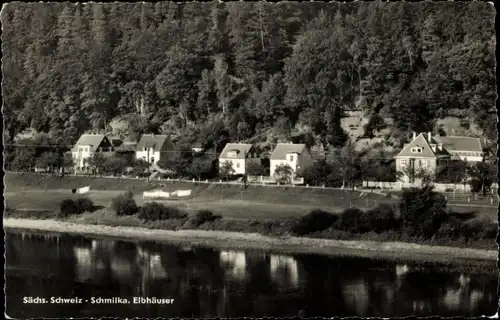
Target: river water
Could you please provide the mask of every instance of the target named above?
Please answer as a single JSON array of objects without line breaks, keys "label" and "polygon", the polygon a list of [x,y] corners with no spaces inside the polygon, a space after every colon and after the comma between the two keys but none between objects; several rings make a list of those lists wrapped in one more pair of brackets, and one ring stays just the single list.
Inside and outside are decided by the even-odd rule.
[{"label": "river water", "polygon": [[[494,315],[498,304],[496,262],[486,263],[484,268],[473,268],[466,272],[451,266],[392,262],[366,259],[338,258],[315,255],[283,255],[254,251],[240,251],[179,247],[157,243],[85,238],[77,236],[6,232],[6,314],[14,318],[83,317],[200,317],[325,316],[357,316],[396,317],[411,315],[470,316]],[[51,297],[71,298],[76,297],[83,299],[81,303],[63,304],[52,303]],[[133,297],[143,297],[174,300],[161,303],[133,303]],[[122,298],[98,305],[96,298]],[[30,298],[46,299],[46,303],[25,303]]]}]

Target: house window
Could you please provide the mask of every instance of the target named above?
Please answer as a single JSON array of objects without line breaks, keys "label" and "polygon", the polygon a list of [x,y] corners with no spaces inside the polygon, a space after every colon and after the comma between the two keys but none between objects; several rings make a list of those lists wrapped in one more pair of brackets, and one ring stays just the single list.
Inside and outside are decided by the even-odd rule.
[{"label": "house window", "polygon": [[420,167],[425,168],[427,167],[428,163],[428,161],[426,160],[420,160]]},{"label": "house window", "polygon": [[240,168],[240,163],[236,163],[236,168]]},{"label": "house window", "polygon": [[412,153],[422,153],[422,148],[420,147],[413,147],[411,150]]},{"label": "house window", "polygon": [[147,148],[144,148],[144,151],[147,151]]},{"label": "house window", "polygon": [[229,153],[227,154],[229,158],[235,158],[237,156],[237,152],[235,151],[229,151],[231,152],[227,152]]},{"label": "house window", "polygon": [[292,155],[290,155],[290,161],[293,162],[294,160],[294,156]]},{"label": "house window", "polygon": [[402,159],[400,162],[401,166],[405,167],[405,165],[406,167],[408,163],[406,159]]}]

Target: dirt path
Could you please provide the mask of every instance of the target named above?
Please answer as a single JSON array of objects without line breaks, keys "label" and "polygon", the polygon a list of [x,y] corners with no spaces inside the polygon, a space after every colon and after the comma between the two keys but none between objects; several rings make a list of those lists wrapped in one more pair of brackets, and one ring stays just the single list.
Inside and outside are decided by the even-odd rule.
[{"label": "dirt path", "polygon": [[81,235],[157,241],[188,245],[214,247],[237,250],[254,249],[280,252],[311,253],[340,256],[344,255],[349,256],[406,260],[428,260],[449,262],[450,260],[487,261],[496,262],[498,251],[423,245],[395,242],[353,241],[330,240],[292,237],[279,238],[269,237],[258,234],[231,232],[192,230],[182,230],[176,231],[156,230],[133,227],[114,227],[95,225],[86,225],[63,222],[52,220],[36,220],[4,218],[3,222],[6,229],[17,229],[36,230],[50,232],[72,233]]}]

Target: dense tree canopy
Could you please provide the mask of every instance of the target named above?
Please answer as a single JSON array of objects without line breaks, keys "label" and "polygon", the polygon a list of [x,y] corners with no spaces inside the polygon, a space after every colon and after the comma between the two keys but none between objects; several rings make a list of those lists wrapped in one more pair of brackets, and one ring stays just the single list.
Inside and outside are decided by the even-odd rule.
[{"label": "dense tree canopy", "polygon": [[281,123],[280,127],[303,128],[326,146],[342,147],[346,139],[338,120],[345,110],[361,108],[368,114],[393,117],[396,130],[401,132],[430,130],[434,128],[434,119],[449,114],[471,119],[491,138],[496,138],[494,51],[494,7],[486,2],[405,2],[307,3],[285,2],[278,3],[175,3],[169,2],[147,3],[16,3],[8,3],[2,12],[3,92],[6,134],[11,138],[19,131],[30,126],[70,144],[85,130],[105,127],[113,117],[135,113],[148,121],[154,116],[160,128],[162,123],[175,118],[184,134],[195,134],[202,143],[207,136],[198,133],[216,126],[224,138],[213,136],[208,143],[215,149],[223,139],[244,140],[261,137]]}]

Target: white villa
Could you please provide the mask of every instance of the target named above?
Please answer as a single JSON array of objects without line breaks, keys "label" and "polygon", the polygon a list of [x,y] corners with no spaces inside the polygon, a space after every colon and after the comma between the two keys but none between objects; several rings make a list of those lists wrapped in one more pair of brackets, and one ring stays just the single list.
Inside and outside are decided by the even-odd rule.
[{"label": "white villa", "polygon": [[257,162],[261,160],[257,155],[256,151],[252,144],[234,143],[228,143],[224,148],[221,153],[219,157],[219,168],[221,168],[224,163],[227,162],[231,163],[234,172],[232,173],[235,175],[242,175],[246,174],[246,169],[248,164],[252,162]]},{"label": "white villa", "polygon": [[300,175],[304,169],[312,165],[314,160],[310,153],[305,144],[279,143],[274,150],[271,155],[270,160],[270,176],[274,176],[275,171],[278,166],[285,164],[289,165],[292,169],[295,175]]},{"label": "white villa", "polygon": [[75,168],[81,170],[88,167],[87,161],[93,154],[98,153],[108,156],[113,154],[114,149],[111,143],[108,138],[103,134],[99,134],[91,133],[89,134],[83,134],[71,150],[72,156],[74,160],[74,164]]},{"label": "white villa", "polygon": [[166,152],[169,150],[173,150],[173,145],[169,137],[166,135],[144,134],[141,138],[137,144],[136,149],[136,159],[141,159],[151,164],[156,164],[162,157],[166,156]]}]

